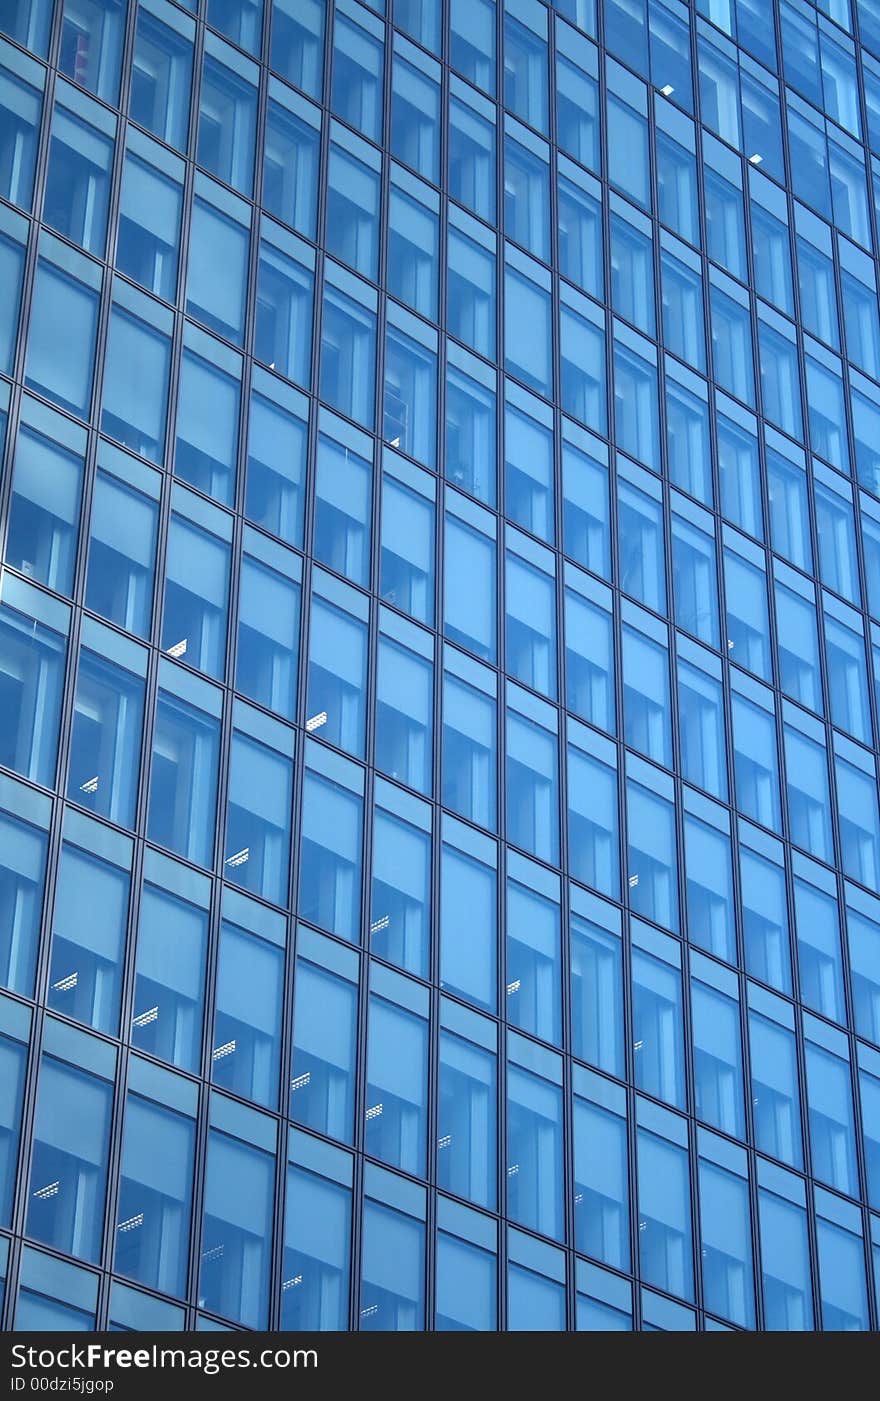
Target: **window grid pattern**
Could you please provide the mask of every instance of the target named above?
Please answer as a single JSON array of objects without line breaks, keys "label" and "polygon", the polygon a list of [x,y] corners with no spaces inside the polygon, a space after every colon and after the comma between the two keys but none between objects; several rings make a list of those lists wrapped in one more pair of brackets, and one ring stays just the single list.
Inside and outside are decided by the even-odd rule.
[{"label": "window grid pattern", "polygon": [[[880,336],[876,287],[880,180],[880,17],[870,0],[847,6],[720,4],[525,3],[269,4],[14,0],[0,49],[0,273],[11,326],[1,347],[2,496],[0,858],[0,1050],[9,1063],[0,1170],[7,1327],[54,1326],[433,1327],[876,1328],[880,1218],[880,830],[876,765],[880,735]],[[138,1177],[138,1134],[164,1135],[173,1182]],[[63,1100],[78,1105],[78,1125],[54,1127]],[[310,1201],[328,1228],[310,1239]]]}]

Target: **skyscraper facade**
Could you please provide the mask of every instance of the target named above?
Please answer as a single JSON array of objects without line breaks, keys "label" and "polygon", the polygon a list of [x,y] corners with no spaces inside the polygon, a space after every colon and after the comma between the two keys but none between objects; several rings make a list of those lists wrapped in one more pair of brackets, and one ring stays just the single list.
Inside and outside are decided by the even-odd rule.
[{"label": "skyscraper facade", "polygon": [[880,1280],[880,336],[880,0],[0,0],[0,1267],[5,1329],[876,1329]]}]

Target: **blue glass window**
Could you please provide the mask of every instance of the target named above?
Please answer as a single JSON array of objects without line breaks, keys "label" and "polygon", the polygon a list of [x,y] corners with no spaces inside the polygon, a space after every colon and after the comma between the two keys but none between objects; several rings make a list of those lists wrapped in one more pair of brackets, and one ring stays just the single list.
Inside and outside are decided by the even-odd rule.
[{"label": "blue glass window", "polygon": [[588,886],[616,898],[619,891],[618,850],[618,801],[616,772],[602,758],[586,753],[575,744],[570,743],[568,750],[569,803],[568,820],[569,842],[569,861],[572,874]]},{"label": "blue glass window", "polygon": [[523,541],[522,548],[529,551],[528,559],[508,548],[505,559],[506,608],[506,666],[508,674],[545,696],[556,698],[556,593],[552,558],[545,553],[538,554]]},{"label": "blue glass window", "polygon": [[372,444],[366,437],[330,417],[322,417],[322,429],[318,441],[315,496],[314,552],[317,559],[355,583],[365,586],[369,583],[372,488]]},{"label": "blue glass window", "polygon": [[118,283],[111,311],[105,362],[101,416],[102,431],[151,461],[161,462],[164,455],[168,382],[171,357],[172,318],[153,301]]},{"label": "blue glass window", "polygon": [[496,341],[496,261],[494,252],[463,233],[450,222],[447,245],[447,328],[449,333],[480,354],[494,358]]},{"label": "blue glass window", "polygon": [[832,722],[867,745],[871,741],[871,725],[869,712],[865,650],[860,618],[850,610],[832,609],[831,601],[827,599],[824,618],[825,629],[826,665],[830,695]]},{"label": "blue glass window", "polygon": [[511,1219],[552,1238],[561,1239],[563,1234],[562,1097],[560,1088],[550,1081],[513,1063],[508,1064],[507,1186],[508,1190],[508,1213]]},{"label": "blue glass window", "polygon": [[274,943],[226,919],[221,928],[211,1060],[211,1082],[239,1096],[273,1108],[277,1105],[280,1054],[282,999],[284,982],[284,951]]},{"label": "blue glass window", "polygon": [[737,963],[730,844],[726,828],[726,816],[710,808],[705,822],[689,811],[685,817],[685,858],[687,878],[687,906],[688,936],[690,941],[732,964]]},{"label": "blue glass window", "polygon": [[684,1077],[681,979],[677,947],[667,939],[655,944],[653,936],[645,936],[651,939],[650,945],[660,956],[656,957],[645,948],[634,946],[632,958],[633,1002],[633,1029],[635,1052],[635,1078],[638,1087],[666,1102],[680,1107],[684,1105]]},{"label": "blue glass window", "polygon": [[[37,264],[29,321],[26,382],[57,404],[82,418],[88,418],[91,404],[100,278],[96,268],[57,245],[53,250],[44,238],[42,247],[48,256],[42,256]],[[59,325],[66,327],[63,342],[56,332]]]},{"label": "blue glass window", "polygon": [[[510,877],[507,886],[506,985],[507,1022],[548,1042],[561,1043],[561,980],[560,919],[558,902]],[[539,886],[542,873],[517,866],[516,870]]]},{"label": "blue glass window", "polygon": [[288,1166],[285,1223],[281,1326],[284,1331],[340,1330],[347,1328],[349,1312],[348,1300],[351,1239],[351,1189],[344,1182],[330,1179],[292,1163]]},{"label": "blue glass window", "polygon": [[[483,106],[472,97],[466,102],[458,97],[454,87],[449,100],[449,173],[448,180],[450,196],[487,222],[494,223],[496,210],[495,171],[496,132],[493,122],[483,115]],[[494,116],[494,108],[488,107],[488,113]]]},{"label": "blue glass window", "polygon": [[[556,56],[557,141],[560,147],[582,165],[596,172],[599,168],[599,121],[598,114],[599,92],[595,71],[588,72],[559,47]],[[582,52],[584,63],[595,63],[594,53],[585,46]],[[572,43],[565,45],[573,55],[580,49]]]},{"label": "blue glass window", "polygon": [[[618,540],[620,555],[620,588],[659,613],[666,612],[665,558],[662,504],[658,499],[643,492],[621,475],[618,488]],[[649,479],[645,479],[645,486],[649,485]]]},{"label": "blue glass window", "polygon": [[353,1138],[357,1023],[357,984],[331,970],[309,962],[301,952],[296,965],[293,1049],[291,1071],[289,1113],[293,1120],[335,1139],[350,1142]]},{"label": "blue glass window", "polygon": [[[99,464],[91,505],[91,536],[88,545],[88,575],[85,581],[85,606],[141,637],[149,635],[153,601],[153,575],[156,568],[156,536],[158,521],[158,502],[153,496],[157,489],[150,476],[141,476],[132,463],[132,483],[124,481],[111,470],[117,463],[125,472],[126,464],[121,455],[114,457],[112,450],[100,450],[106,471]],[[135,483],[141,481],[150,487],[150,495],[138,489]]]},{"label": "blue glass window", "polygon": [[766,578],[761,568],[727,547],[724,551],[724,571],[727,599],[727,642],[731,659],[766,680],[771,680],[770,646]]},{"label": "blue glass window", "polygon": [[158,695],[153,741],[148,828],[149,838],[204,866],[213,866],[219,739],[219,703],[211,689],[193,691],[193,700],[184,698],[191,691],[182,674],[176,682],[180,695],[170,687],[176,683],[173,673],[165,672]]},{"label": "blue glass window", "polygon": [[272,0],[270,66],[289,82],[316,99],[320,99],[323,79],[324,6],[320,0]]},{"label": "blue glass window", "polygon": [[735,691],[732,698],[737,806],[748,817],[775,831],[780,831],[781,821],[775,721],[772,712]]},{"label": "blue glass window", "polygon": [[763,539],[764,534],[757,438],[748,416],[737,411],[737,423],[722,413],[716,415],[717,425],[718,461],[722,510],[725,516],[741,529],[757,539]]},{"label": "blue glass window", "polygon": [[64,0],[58,61],[59,70],[110,104],[115,104],[118,97],[120,70],[125,24],[125,7],[121,0]]},{"label": "blue glass window", "polygon": [[624,725],[626,742],[633,748],[666,767],[671,767],[672,753],[670,717],[668,656],[666,647],[636,628],[625,624],[622,631],[624,686]]},{"label": "blue glass window", "polygon": [[[606,430],[605,345],[602,315],[584,298],[577,302],[579,310],[563,302],[560,313],[560,352],[561,380],[560,393],[564,410],[592,429],[604,434]],[[549,395],[549,374],[546,383],[536,382],[534,387]],[[525,334],[527,309],[524,305],[521,329]]]},{"label": "blue glass window", "polygon": [[818,1259],[823,1327],[825,1331],[867,1331],[869,1327],[864,1258],[864,1247],[860,1231],[861,1222],[857,1214],[853,1219],[855,1231],[817,1214]]},{"label": "blue glass window", "polygon": [[523,22],[505,7],[504,18],[504,104],[535,129],[546,131],[548,120],[548,91],[546,23],[539,11],[532,21],[533,28]]},{"label": "blue glass window", "polygon": [[717,648],[719,644],[718,606],[715,543],[711,535],[675,511],[672,516],[672,565],[676,623],[710,646]]},{"label": "blue glass window", "polygon": [[497,1262],[494,1254],[444,1231],[438,1231],[436,1264],[437,1288],[435,1327],[436,1331],[463,1331],[467,1330],[494,1331],[497,1325]]},{"label": "blue glass window", "polygon": [[252,73],[253,65],[237,56],[225,45],[209,39],[206,46],[200,92],[197,155],[198,162],[213,175],[247,195],[252,192],[257,104],[257,91]]},{"label": "blue glass window", "polygon": [[445,473],[448,479],[488,504],[494,505],[496,488],[496,398],[494,390],[494,373],[487,374],[484,367],[470,357],[455,355],[455,347],[447,367],[445,432]]},{"label": "blue glass window", "polygon": [[788,994],[791,987],[789,936],[785,875],[780,858],[771,860],[746,846],[740,845],[740,858],[742,913],[746,966],[749,973],[779,991]]},{"label": "blue glass window", "polygon": [[193,25],[167,6],[162,11],[168,24],[139,4],[134,49],[129,111],[134,120],[178,150],[185,151],[188,143],[190,97],[192,82]]},{"label": "blue glass window", "polygon": [[115,259],[117,269],[141,284],[147,290],[172,302],[176,299],[182,196],[182,175],[177,162],[172,163],[167,154],[131,133],[125,158]]},{"label": "blue glass window", "polygon": [[[394,778],[425,794],[430,794],[432,783],[433,669],[428,659],[386,635],[381,635],[379,640],[375,750],[377,767]],[[421,637],[417,635],[412,641],[421,643]]]},{"label": "blue glass window", "polygon": [[430,479],[390,457],[385,460],[382,474],[380,592],[383,599],[421,622],[432,623],[434,618],[434,517],[433,484]]},{"label": "blue glass window", "polygon": [[508,1331],[564,1331],[566,1318],[565,1288],[562,1284],[530,1269],[522,1267],[511,1260],[508,1267]]},{"label": "blue glass window", "polygon": [[[198,180],[195,186],[196,194],[193,201],[186,286],[186,312],[214,332],[240,345],[243,340],[246,290],[248,277],[249,235],[245,210],[211,182]],[[262,359],[273,359],[261,354],[258,319],[256,350]]]},{"label": "blue glass window", "polygon": [[[175,893],[151,884],[145,884],[141,906],[131,1038],[134,1046],[190,1072],[198,1071],[201,1061],[202,1025],[208,919],[206,910]],[[172,878],[178,867],[158,867],[157,871]]]},{"label": "blue glass window", "polygon": [[[436,456],[437,416],[437,354],[426,339],[417,340],[402,331],[389,320],[386,334],[382,437],[394,448],[398,448],[433,469]],[[421,334],[421,326],[417,324],[412,328]]]},{"label": "blue glass window", "polygon": [[785,586],[777,572],[774,588],[777,626],[777,657],[781,687],[788,695],[813,710],[821,712],[823,708],[814,588],[795,576],[791,577],[791,582],[799,586],[797,590]]},{"label": "blue glass window", "polygon": [[227,815],[224,868],[227,879],[280,906],[288,906],[289,862],[291,839],[291,809],[293,774],[291,755],[294,739],[290,732],[277,725],[270,730],[263,717],[242,707],[236,716],[238,723],[254,730],[259,738],[241,728],[234,729],[231,746],[227,801]]},{"label": "blue glass window", "polygon": [[361,936],[362,800],[359,794],[319,772],[309,769],[305,776],[302,812],[302,852],[300,878],[299,911],[301,916],[351,942],[359,943]]},{"label": "blue glass window", "polygon": [[274,1160],[272,1154],[212,1127],[208,1141],[199,1281],[199,1296],[202,1306],[253,1329],[264,1327],[267,1320],[272,1236]]},{"label": "blue glass window", "polygon": [[[474,517],[462,507],[462,516],[447,509],[445,520],[445,548],[444,611],[446,636],[466,647],[485,660],[495,660],[495,562],[494,519],[481,516]],[[457,499],[451,495],[449,504],[457,508]],[[475,527],[468,523],[472,518],[480,523]]]},{"label": "blue glass window", "polygon": [[795,1168],[802,1167],[801,1117],[796,1047],[793,1030],[781,1021],[771,1020],[750,1008],[749,1017],[749,1033],[751,1068],[751,1085],[755,1138],[759,1150]]},{"label": "blue glass window", "polygon": [[557,713],[539,702],[540,710],[520,692],[521,700],[508,704],[506,727],[507,744],[506,757],[507,834],[510,841],[550,864],[557,864],[559,848],[558,744],[555,728]]},{"label": "blue glass window", "polygon": [[613,646],[613,625],[611,611],[570,588],[565,591],[566,687],[566,706],[598,728],[613,733],[615,729]]},{"label": "blue glass window", "polygon": [[742,1061],[738,1002],[715,987],[693,978],[691,985],[691,999],[693,1022],[696,1115],[705,1122],[741,1140],[745,1137]]},{"label": "blue glass window", "polygon": [[537,148],[527,147],[507,133],[504,145],[504,206],[505,234],[545,263],[550,261],[550,188],[549,165],[546,153]]},{"label": "blue glass window", "polygon": [[368,1023],[365,1145],[367,1153],[415,1176],[424,1176],[427,1140],[427,1074],[428,1026],[424,1017],[384,999],[373,992],[370,997]]},{"label": "blue glass window", "polygon": [[629,1202],[626,1123],[625,1118],[605,1107],[576,1095],[574,1106],[575,1245],[579,1251],[619,1269],[628,1270],[630,1258],[629,1235]]},{"label": "blue glass window", "polygon": [[[231,504],[234,495],[240,394],[240,358],[192,327],[187,327],[182,358],[179,384],[174,467],[175,475],[224,504]],[[259,432],[258,425],[252,424],[252,436]]]},{"label": "blue glass window", "polygon": [[14,72],[4,45],[4,60],[0,65],[0,193],[12,203],[29,210],[33,196],[35,162],[42,107],[43,70],[36,64],[16,54]]},{"label": "blue glass window", "polygon": [[346,149],[353,144],[349,139],[344,146],[340,140],[331,141],[327,177],[327,207],[325,245],[328,251],[362,275],[376,281],[378,268],[380,175],[376,159],[370,148],[363,146],[364,161],[357,156],[363,148],[360,143],[352,150]]},{"label": "blue glass window", "polygon": [[753,1328],[755,1319],[754,1286],[748,1184],[744,1177],[734,1174],[701,1157],[699,1171],[703,1285],[706,1308],[746,1328]]},{"label": "blue glass window", "polygon": [[99,1259],[101,1251],[113,1088],[109,1080],[44,1052],[40,1067],[29,1182],[29,1192],[26,1235],[75,1257],[94,1262]]},{"label": "blue glass window", "polygon": [[713,283],[710,288],[711,310],[711,330],[715,379],[731,395],[754,407],[754,367],[751,334],[751,324],[748,309]]},{"label": "blue glass window", "polygon": [[597,299],[602,299],[604,291],[603,238],[600,194],[565,178],[560,172],[557,193],[558,221],[558,260],[560,273],[575,285]]},{"label": "blue glass window", "polygon": [[52,786],[56,768],[60,714],[66,655],[67,610],[7,575],[4,579],[0,611],[0,763],[47,787]]},{"label": "blue glass window", "polygon": [[677,1144],[641,1128],[638,1133],[638,1181],[639,1245],[642,1280],[689,1301],[693,1296],[692,1232],[687,1150]]},{"label": "blue glass window", "polygon": [[0,1187],[0,1220],[6,1228],[10,1225],[17,1174],[17,1165],[24,1085],[27,1062],[27,1045],[16,1036],[3,1034],[0,1038],[0,1087]]},{"label": "blue glass window", "polygon": [[571,958],[572,1052],[578,1058],[619,1077],[623,1076],[622,953],[619,930],[572,913],[570,922]]},{"label": "blue glass window", "polygon": [[827,762],[823,732],[812,738],[793,725],[786,723],[784,727],[784,745],[786,764],[786,795],[791,840],[820,859],[832,863],[834,858]]},{"label": "blue glass window", "polygon": [[[120,658],[121,664],[83,645],[80,654],[70,748],[67,790],[69,798],[124,827],[134,827],[140,761],[146,658],[140,649],[114,647],[112,638],[103,639],[97,636],[96,641],[105,641]],[[86,639],[94,633],[87,625]]]},{"label": "blue glass window", "polygon": [[389,292],[421,315],[437,320],[438,247],[439,229],[434,196],[416,181],[404,183],[404,175],[401,171],[392,182],[389,199],[388,228],[388,263],[387,284]]},{"label": "blue glass window", "polygon": [[678,677],[678,716],[682,774],[687,780],[722,800],[726,800],[728,787],[722,684],[712,673],[689,663],[679,654],[677,669]]},{"label": "blue glass window", "polygon": [[477,685],[446,669],[443,684],[442,788],[443,805],[490,830],[495,827],[496,813],[497,722],[494,695],[478,682],[484,678],[476,672]]},{"label": "blue glass window", "polygon": [[496,29],[494,0],[451,0],[450,13],[450,61],[456,70],[492,96],[495,91]]},{"label": "blue glass window", "polygon": [[[149,1287],[182,1299],[186,1295],[188,1243],[191,1218],[195,1123],[189,1116],[130,1089],[126,1101],[114,1263],[114,1270]],[[132,1073],[132,1081],[139,1083],[142,1075]],[[138,1072],[144,1063],[135,1062]]]},{"label": "blue glass window", "polygon": [[75,93],[66,94],[63,85],[53,113],[43,208],[43,222],[89,252],[102,257],[105,248],[111,165],[113,161],[114,142],[112,138],[114,124],[96,104],[87,106]]},{"label": "blue glass window", "polygon": [[175,496],[175,503],[194,512],[196,520],[178,511],[173,512],[168,534],[162,637],[162,650],[213,676],[221,678],[225,671],[230,552],[227,540],[212,532],[211,525],[226,530],[226,517],[206,513],[196,498],[187,493]]},{"label": "blue glass window", "polygon": [[496,1200],[496,1065],[493,1053],[445,1029],[440,1032],[440,1044],[437,1171],[440,1188],[493,1210]]},{"label": "blue glass window", "polygon": [[307,729],[320,732],[321,738],[357,756],[363,756],[365,737],[367,630],[363,620],[314,592],[311,609],[310,646],[307,709]]},{"label": "blue glass window", "polygon": [[384,46],[381,40],[383,28],[359,4],[355,9],[361,23],[343,13],[335,13],[333,30],[332,83],[331,107],[334,113],[374,142],[380,141],[382,136]]},{"label": "blue glass window", "polygon": [[441,983],[481,1006],[494,1009],[496,994],[495,986],[497,961],[496,908],[496,878],[494,866],[485,863],[489,853],[479,844],[476,852],[484,851],[484,860],[444,841],[441,865],[441,936],[440,941]]},{"label": "blue glass window", "polygon": [[[505,368],[520,378],[532,389],[549,397],[552,381],[551,333],[550,324],[550,297],[543,285],[522,274],[509,256],[505,271]],[[571,351],[577,338],[577,328],[582,322],[586,335],[591,329],[581,317],[572,322]],[[575,381],[573,393],[581,386],[585,392],[592,381],[583,370]],[[595,375],[597,366],[591,363],[590,369]]]},{"label": "blue glass window", "polygon": [[[285,95],[285,104],[269,99],[265,127],[262,199],[263,208],[307,238],[314,238],[316,225],[320,131],[320,117],[304,104],[301,117],[299,106],[293,107],[292,95]],[[276,4],[276,16],[273,22],[273,35],[278,23]]]},{"label": "blue glass window", "polygon": [[0,812],[0,917],[0,984],[28,998],[33,992],[44,891],[47,842],[45,831],[7,812]]},{"label": "blue glass window", "polygon": [[700,245],[696,165],[696,160],[692,149],[686,148],[660,127],[659,122],[656,134],[658,199],[660,218],[682,238],[695,245]]},{"label": "blue glass window", "polygon": [[813,1171],[816,1177],[850,1196],[858,1196],[858,1177],[855,1154],[855,1136],[849,1061],[807,1038],[805,1046],[808,1109]]},{"label": "blue glass window", "polygon": [[63,1014],[113,1036],[118,1030],[123,961],[129,897],[129,872],[113,861],[66,842],[62,848],[56,892],[47,1005]]},{"label": "blue glass window", "polygon": [[765,1328],[789,1331],[811,1331],[813,1327],[812,1291],[806,1213],[802,1204],[787,1200],[768,1190],[760,1190],[759,1195],[759,1208],[765,1318]]},{"label": "blue glass window", "polygon": [[6,553],[7,562],[27,576],[63,594],[71,595],[77,554],[83,470],[83,441],[67,421],[30,406],[26,400],[16,446]]},{"label": "blue glass window", "polygon": [[378,805],[374,812],[370,934],[370,946],[373,953],[422,978],[428,978],[430,946],[431,841],[429,832]]},{"label": "blue glass window", "polygon": [[9,210],[4,210],[0,217],[0,294],[8,311],[0,328],[0,373],[12,374],[16,353],[17,335],[24,270],[27,223]]},{"label": "blue glass window", "polygon": [[609,147],[619,153],[610,176],[623,191],[644,208],[650,207],[649,177],[648,131],[646,117],[609,89],[606,108],[606,131]]},{"label": "blue glass window", "polygon": [[259,56],[262,27],[263,0],[208,0],[207,15],[208,23],[249,53]]},{"label": "blue glass window", "polygon": [[258,369],[254,373],[249,413],[249,431],[245,512],[249,520],[269,531],[288,543],[302,546],[303,508],[307,428],[304,405],[277,381],[273,382]]},{"label": "blue glass window", "polygon": [[395,46],[392,78],[390,150],[394,156],[411,167],[426,179],[437,182],[439,173],[440,145],[440,85],[427,61],[421,58],[418,67],[402,57],[403,45],[398,42]]},{"label": "blue glass window", "polygon": [[425,1304],[424,1262],[425,1254],[425,1229],[422,1221],[367,1197],[364,1206],[360,1322],[361,1330],[393,1332],[402,1331],[419,1331],[424,1328]]},{"label": "blue glass window", "polygon": [[[688,365],[705,372],[705,326],[702,281],[698,270],[671,254],[668,248],[661,247],[661,304],[663,337],[666,348],[678,356]],[[706,475],[709,465],[708,458],[688,464],[694,473]]]},{"label": "blue glass window", "polygon": [[863,760],[859,767],[838,755],[835,764],[842,861],[844,872],[872,889],[876,888],[880,874],[880,819],[877,806],[877,792],[872,764]]},{"label": "blue glass window", "polygon": [[295,556],[274,549],[255,532],[247,543],[254,553],[243,554],[240,575],[235,687],[237,691],[289,720],[295,719],[298,669],[300,590],[298,578],[299,564]]},{"label": "blue glass window", "polygon": [[608,467],[598,442],[592,451],[583,451],[568,440],[562,443],[562,531],[566,554],[602,579],[611,579],[611,504],[608,498]]},{"label": "blue glass window", "polygon": [[629,780],[627,786],[628,853],[628,880],[630,908],[673,931],[678,929],[678,888],[676,870],[676,845],[673,804],[668,799],[636,782]]},{"label": "blue glass window", "polygon": [[372,428],[374,419],[374,391],[376,340],[376,311],[335,288],[330,281],[325,281],[321,349],[320,394],[325,401],[367,428]]}]

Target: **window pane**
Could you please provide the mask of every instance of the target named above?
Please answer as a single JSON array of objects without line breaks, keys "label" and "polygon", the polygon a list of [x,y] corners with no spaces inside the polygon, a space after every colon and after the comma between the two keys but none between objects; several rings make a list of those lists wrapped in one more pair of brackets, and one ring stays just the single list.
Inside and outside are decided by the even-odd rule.
[{"label": "window pane", "polygon": [[197,1073],[201,1063],[202,1024],[208,919],[205,911],[158,887],[147,884],[144,888],[141,906],[131,1039],[135,1046],[184,1070]]}]

